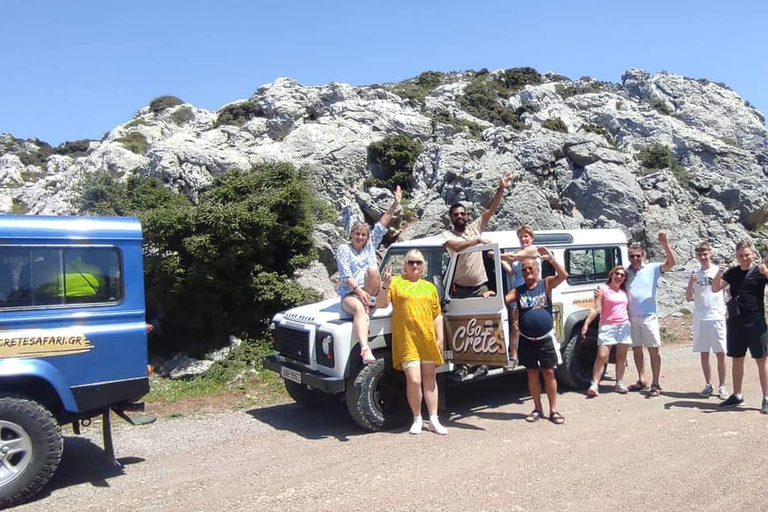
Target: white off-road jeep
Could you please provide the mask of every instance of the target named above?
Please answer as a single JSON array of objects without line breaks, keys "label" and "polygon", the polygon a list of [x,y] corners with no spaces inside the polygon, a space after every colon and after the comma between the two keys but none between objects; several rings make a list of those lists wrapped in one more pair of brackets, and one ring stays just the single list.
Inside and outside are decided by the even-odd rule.
[{"label": "white off-road jeep", "polygon": [[[265,366],[281,375],[292,398],[304,406],[321,407],[344,397],[351,417],[364,428],[376,431],[386,430],[407,424],[411,417],[406,400],[404,374],[393,369],[391,359],[391,307],[374,311],[370,321],[369,342],[378,361],[369,365],[362,364],[359,345],[353,342],[351,317],[341,309],[339,299],[335,298],[282,312],[273,317],[272,336],[275,353],[265,360]],[[449,383],[496,376],[523,369],[509,369],[510,318],[503,298],[514,280],[503,272],[499,254],[520,250],[518,238],[513,230],[483,233],[490,244],[470,248],[450,258],[441,237],[432,237],[391,244],[381,263],[381,269],[390,265],[395,273],[400,273],[405,254],[414,247],[423,253],[426,261],[424,277],[436,285],[441,298],[445,324],[445,364],[438,368],[438,380],[442,388]],[[557,372],[560,384],[581,390],[589,385],[596,352],[596,321],[585,339],[580,336],[581,325],[588,313],[596,285],[606,281],[610,269],[627,261],[627,239],[622,231],[614,229],[536,231],[535,244],[548,247],[569,272],[569,278],[552,292],[556,336],[561,346],[563,361]],[[465,254],[476,251],[493,251],[493,256],[486,252],[489,287],[502,292],[487,298],[457,298],[451,296],[451,285],[457,262]],[[472,368],[482,366],[486,371],[465,375],[455,370],[466,365]],[[552,275],[554,271],[548,262],[542,262],[542,276]]]}]

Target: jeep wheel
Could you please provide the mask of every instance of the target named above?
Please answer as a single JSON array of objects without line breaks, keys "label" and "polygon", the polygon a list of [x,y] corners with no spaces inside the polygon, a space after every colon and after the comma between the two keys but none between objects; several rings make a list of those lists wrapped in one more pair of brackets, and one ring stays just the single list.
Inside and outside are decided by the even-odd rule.
[{"label": "jeep wheel", "polygon": [[364,366],[354,379],[349,379],[349,384],[346,391],[346,400],[349,413],[357,424],[366,429],[373,431],[387,431],[408,424],[411,415],[406,396],[405,377],[403,373],[399,372],[388,366],[385,358],[379,357],[375,363]]},{"label": "jeep wheel", "polygon": [[557,368],[557,377],[560,382],[567,387],[574,389],[585,389],[589,387],[592,379],[592,373],[597,351],[597,343],[596,332],[590,328],[584,340],[577,329],[565,348],[562,355],[564,363]]},{"label": "jeep wheel", "polygon": [[326,393],[322,391],[310,388],[305,385],[284,379],[285,386],[288,393],[294,401],[303,406],[310,408],[320,408],[328,406],[338,401],[338,396],[333,394]]},{"label": "jeep wheel", "polygon": [[35,402],[19,398],[0,398],[0,509],[19,504],[35,494],[49,481],[59,464],[63,449],[63,440],[60,428],[49,411]]}]

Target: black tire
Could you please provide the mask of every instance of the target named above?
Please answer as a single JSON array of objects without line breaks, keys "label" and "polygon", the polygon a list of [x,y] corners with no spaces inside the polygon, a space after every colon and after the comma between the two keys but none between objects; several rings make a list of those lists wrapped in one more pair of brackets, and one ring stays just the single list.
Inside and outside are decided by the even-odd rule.
[{"label": "black tire", "polygon": [[346,396],[347,407],[352,418],[360,426],[371,431],[386,431],[406,425],[412,419],[407,402],[406,393],[405,377],[403,373],[394,370],[384,357],[378,357],[376,362],[363,367],[355,377],[349,379],[347,383]]},{"label": "black tire", "polygon": [[[39,491],[50,479],[58,467],[63,451],[63,439],[60,427],[49,411],[36,402],[27,399],[6,397],[0,399],[0,482],[0,509],[16,505],[28,499]],[[6,469],[9,464],[17,471],[15,475]]]},{"label": "black tire", "polygon": [[320,408],[329,406],[337,402],[340,399],[337,395],[326,393],[322,391],[310,388],[305,385],[284,379],[284,383],[287,391],[293,400],[299,404],[308,408]]},{"label": "black tire", "polygon": [[557,377],[558,381],[568,388],[580,390],[588,388],[592,379],[592,373],[597,351],[597,332],[589,328],[586,338],[582,338],[580,334],[580,326],[578,326],[562,353],[563,364],[558,367],[557,372]]}]

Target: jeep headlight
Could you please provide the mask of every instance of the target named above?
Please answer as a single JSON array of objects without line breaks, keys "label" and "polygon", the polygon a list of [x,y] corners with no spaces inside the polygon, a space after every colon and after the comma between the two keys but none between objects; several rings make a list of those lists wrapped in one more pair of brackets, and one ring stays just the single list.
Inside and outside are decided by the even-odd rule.
[{"label": "jeep headlight", "polygon": [[334,367],[334,339],[332,334],[324,331],[317,331],[315,341],[316,348],[315,352],[318,365],[326,366],[330,368]]}]

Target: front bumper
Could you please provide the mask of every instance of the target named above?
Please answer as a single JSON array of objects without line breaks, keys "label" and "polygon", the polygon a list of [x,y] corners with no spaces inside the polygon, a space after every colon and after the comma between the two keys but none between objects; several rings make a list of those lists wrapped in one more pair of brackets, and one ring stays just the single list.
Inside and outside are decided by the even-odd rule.
[{"label": "front bumper", "polygon": [[301,383],[310,387],[327,393],[334,394],[340,393],[345,391],[345,382],[343,378],[328,376],[315,371],[309,370],[293,364],[279,360],[278,357],[273,355],[264,359],[264,367],[281,375],[282,368],[286,368],[301,374]]}]

